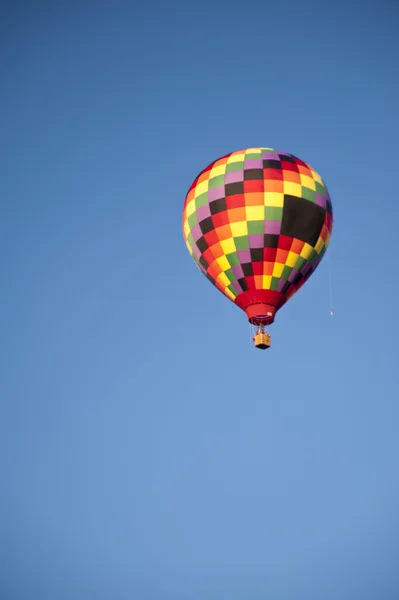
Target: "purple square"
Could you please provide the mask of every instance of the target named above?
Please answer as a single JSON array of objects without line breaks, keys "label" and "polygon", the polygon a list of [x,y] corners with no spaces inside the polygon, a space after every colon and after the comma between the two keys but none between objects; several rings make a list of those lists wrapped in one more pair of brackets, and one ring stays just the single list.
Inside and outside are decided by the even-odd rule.
[{"label": "purple square", "polygon": [[250,248],[263,248],[264,244],[264,235],[262,234],[249,234],[248,236]]},{"label": "purple square", "polygon": [[279,283],[278,284],[277,290],[278,292],[282,292],[283,289],[286,283],[286,280],[284,279],[280,279]]},{"label": "purple square", "polygon": [[[195,244],[194,244],[192,249],[193,253],[197,259],[200,259],[202,255],[202,254],[197,245]],[[200,264],[199,266],[201,266]]]},{"label": "purple square", "polygon": [[195,241],[199,240],[202,236],[203,235],[201,230],[199,224],[197,224],[192,228],[191,233]]},{"label": "purple square", "polygon": [[234,265],[232,268],[232,270],[236,278],[239,279],[244,277],[244,274],[241,265]]},{"label": "purple square", "polygon": [[206,218],[211,216],[210,208],[209,204],[205,204],[207,205],[202,206],[196,210],[196,211],[199,223],[200,222]]},{"label": "purple square", "polygon": [[239,250],[238,249],[237,254],[242,265],[243,264],[253,262],[251,261],[251,257],[250,250],[248,249],[242,249],[244,250]]},{"label": "purple square", "polygon": [[279,235],[281,230],[281,221],[279,220],[266,220],[264,226],[264,233],[267,234],[272,234]]},{"label": "purple square", "polygon": [[263,152],[262,155],[263,160],[275,160],[279,161],[280,159],[278,153],[274,152]]},{"label": "purple square", "polygon": [[222,186],[218,186],[214,188],[208,190],[208,198],[209,202],[212,201],[220,199],[225,197],[225,189],[223,184]]},{"label": "purple square", "polygon": [[316,192],[316,204],[321,207],[326,208],[327,201],[325,197],[321,194],[318,192]]},{"label": "purple square", "polygon": [[225,178],[225,182],[226,184],[238,182],[242,182],[244,179],[244,170],[240,169],[239,170],[232,172],[230,172],[226,173]]},{"label": "purple square", "polygon": [[263,160],[261,159],[247,159],[249,160],[245,160],[244,166],[245,170],[250,169],[263,169]]}]

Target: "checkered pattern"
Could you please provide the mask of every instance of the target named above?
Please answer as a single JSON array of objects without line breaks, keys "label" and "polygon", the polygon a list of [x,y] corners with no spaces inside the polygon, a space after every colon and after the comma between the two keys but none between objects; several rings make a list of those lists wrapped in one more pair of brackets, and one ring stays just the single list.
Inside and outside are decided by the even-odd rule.
[{"label": "checkered pattern", "polygon": [[191,186],[185,200],[183,215],[183,229],[185,242],[193,258],[201,270],[218,289],[235,302],[241,293],[251,290],[274,290],[283,294],[285,299],[291,297],[316,269],[328,245],[333,225],[332,206],[328,192],[321,178],[309,165],[292,155],[267,148],[250,148],[229,154],[215,161],[199,174]]}]

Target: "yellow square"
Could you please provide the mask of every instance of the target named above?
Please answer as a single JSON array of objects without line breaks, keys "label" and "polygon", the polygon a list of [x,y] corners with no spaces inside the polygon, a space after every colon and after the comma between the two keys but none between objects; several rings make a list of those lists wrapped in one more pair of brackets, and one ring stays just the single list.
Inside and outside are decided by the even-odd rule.
[{"label": "yellow square", "polygon": [[224,272],[230,268],[230,265],[226,257],[227,256],[222,256],[216,259],[216,261],[217,263]]},{"label": "yellow square", "polygon": [[273,269],[273,277],[281,277],[284,268],[284,264],[280,263],[275,263]]},{"label": "yellow square", "polygon": [[195,195],[196,197],[208,191],[208,189],[209,181],[207,180],[198,183],[195,188]]},{"label": "yellow square", "polygon": [[316,190],[316,185],[314,179],[306,175],[302,174],[300,174],[301,184],[305,187],[312,190]]},{"label": "yellow square", "polygon": [[264,205],[266,206],[277,207],[283,207],[284,205],[284,194],[280,192],[264,192]]},{"label": "yellow square", "polygon": [[301,251],[300,256],[306,260],[308,260],[313,250],[313,247],[310,245],[306,243],[305,244],[302,250]]},{"label": "yellow square", "polygon": [[320,236],[318,240],[318,241],[315,247],[316,252],[319,254],[320,254],[323,249],[324,245],[324,242],[322,238]]},{"label": "yellow square", "polygon": [[230,290],[226,288],[224,291],[224,293],[229,299],[234,300],[236,298],[237,294],[235,294]]},{"label": "yellow square", "polygon": [[217,280],[221,285],[226,286],[230,285],[230,281],[224,272],[218,275]]},{"label": "yellow square", "polygon": [[255,221],[264,220],[265,216],[265,211],[264,206],[248,206],[245,208],[246,212],[246,216],[247,220],[251,221]]},{"label": "yellow square", "polygon": [[248,225],[246,221],[239,221],[241,222],[230,223],[230,226],[232,233],[233,236],[236,237],[247,235],[248,235]]},{"label": "yellow square", "polygon": [[328,245],[330,240],[331,235],[332,234],[328,231],[325,236],[324,245],[325,243],[326,249]]},{"label": "yellow square", "polygon": [[295,267],[295,265],[297,261],[299,255],[298,254],[291,251],[290,251],[286,260],[286,265],[290,267]]},{"label": "yellow square", "polygon": [[226,164],[222,164],[220,165],[214,166],[211,170],[210,174],[210,178],[221,175],[224,175],[226,171]]},{"label": "yellow square", "polygon": [[271,275],[263,275],[263,281],[262,285],[263,289],[267,289],[266,290],[270,289],[270,288],[272,277]]},{"label": "yellow square", "polygon": [[228,163],[240,162],[244,160],[245,156],[245,152],[236,152],[238,153],[233,153],[232,155],[228,157],[227,162]]},{"label": "yellow square", "polygon": [[228,239],[220,241],[220,246],[222,247],[223,251],[225,254],[229,254],[236,251],[236,248],[233,237]]},{"label": "yellow square", "polygon": [[284,181],[284,194],[288,194],[294,196],[301,197],[302,193],[302,188],[301,184],[296,183],[289,181]]},{"label": "yellow square", "polygon": [[186,218],[190,217],[196,210],[195,199],[193,199],[186,204]]},{"label": "yellow square", "polygon": [[190,227],[187,220],[186,222],[185,220],[184,225],[184,233],[186,237],[187,238],[190,232]]},{"label": "yellow square", "polygon": [[253,154],[260,153],[260,149],[259,147],[257,148],[247,148],[245,152],[245,154]]},{"label": "yellow square", "polygon": [[323,185],[323,182],[320,176],[317,172],[312,169],[311,170],[314,180]]}]

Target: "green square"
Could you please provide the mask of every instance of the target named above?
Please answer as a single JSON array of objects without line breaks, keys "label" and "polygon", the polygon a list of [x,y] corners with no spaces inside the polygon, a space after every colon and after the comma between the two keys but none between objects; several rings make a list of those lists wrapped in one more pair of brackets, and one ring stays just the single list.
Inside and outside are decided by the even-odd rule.
[{"label": "green square", "polygon": [[232,269],[230,268],[225,271],[225,274],[230,281],[231,282],[235,281],[236,278]]},{"label": "green square", "polygon": [[300,256],[299,256],[296,262],[295,267],[296,270],[300,271],[307,261],[308,260],[304,258]]},{"label": "green square", "polygon": [[269,220],[278,221],[282,221],[283,215],[283,207],[266,206],[265,209],[265,219]]},{"label": "green square", "polygon": [[323,185],[316,181],[315,183],[316,185],[316,191],[325,197],[326,197],[326,191],[324,185]]},{"label": "green square", "polygon": [[227,254],[226,257],[229,262],[229,263],[231,266],[235,266],[240,264],[240,261],[238,256],[236,252],[232,252],[234,253]]},{"label": "green square", "polygon": [[272,277],[270,287],[270,289],[276,291],[278,287],[280,279],[276,277]]},{"label": "green square", "polygon": [[288,280],[289,277],[292,271],[292,267],[285,265],[282,273],[281,278],[284,279]]},{"label": "green square", "polygon": [[240,161],[228,163],[226,167],[226,173],[239,171],[244,169],[244,162],[245,161],[241,160]]},{"label": "green square", "polygon": [[262,158],[262,155],[260,151],[256,152],[253,152],[245,154],[245,160],[254,160],[254,159],[258,160]]},{"label": "green square", "polygon": [[239,250],[244,250],[249,248],[249,240],[247,235],[243,236],[239,236],[234,238],[235,245],[238,251]]},{"label": "green square", "polygon": [[274,149],[268,148],[261,148],[262,155],[264,153],[273,153],[275,152]]},{"label": "green square", "polygon": [[191,233],[189,233],[187,239],[189,245],[191,249],[194,247],[195,241]]},{"label": "green square", "polygon": [[208,184],[208,189],[211,189],[225,185],[224,184],[224,175],[219,175],[209,179]]},{"label": "green square", "polygon": [[255,221],[248,221],[248,233],[251,234],[263,234],[264,232],[264,221],[262,220],[260,220]]},{"label": "green square", "polygon": [[309,259],[308,257],[308,262],[312,263],[313,262],[317,259],[318,255],[318,253],[313,249],[311,254],[310,255]]},{"label": "green square", "polygon": [[234,284],[229,284],[231,285],[227,286],[227,289],[231,291],[234,295],[237,295],[237,291],[233,285]]},{"label": "green square", "polygon": [[301,193],[303,198],[313,202],[316,202],[316,191],[314,190],[312,190],[304,186],[302,186],[302,190]]},{"label": "green square", "polygon": [[189,216],[187,221],[190,228],[191,229],[193,229],[194,226],[198,224],[198,217],[196,212],[195,212]]},{"label": "green square", "polygon": [[208,204],[208,194],[209,193],[205,192],[196,197],[195,202],[196,209],[197,209]]}]

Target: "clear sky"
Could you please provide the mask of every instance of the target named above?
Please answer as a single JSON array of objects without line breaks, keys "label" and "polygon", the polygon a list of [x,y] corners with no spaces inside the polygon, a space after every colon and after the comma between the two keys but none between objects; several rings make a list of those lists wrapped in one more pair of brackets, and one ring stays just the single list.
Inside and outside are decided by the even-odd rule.
[{"label": "clear sky", "polygon": [[[223,2],[3,2],[0,15],[1,247],[1,440],[2,452],[0,597],[9,600],[394,600],[399,597],[399,387],[397,302],[399,81],[397,72],[399,11],[395,2]],[[197,269],[184,244],[180,221],[185,194],[198,172],[218,156],[249,146],[267,146],[290,152],[311,164],[323,176],[333,200],[335,223],[330,249],[315,274],[281,311],[271,329],[272,349],[262,353],[252,348],[246,315],[221,295]],[[332,274],[335,317],[330,317],[329,270]]]}]

